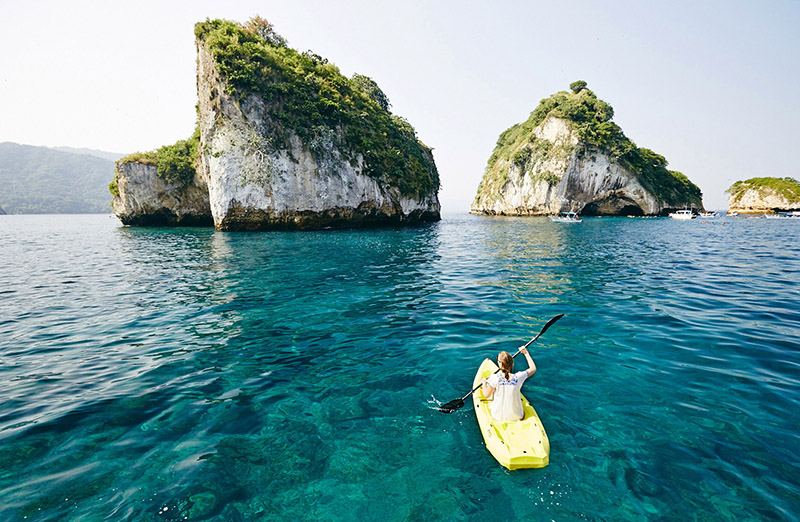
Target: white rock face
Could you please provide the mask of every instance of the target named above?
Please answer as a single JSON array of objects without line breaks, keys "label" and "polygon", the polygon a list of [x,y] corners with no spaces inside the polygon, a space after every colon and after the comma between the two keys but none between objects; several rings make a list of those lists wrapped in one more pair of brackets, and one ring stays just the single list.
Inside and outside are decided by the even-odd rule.
[{"label": "white rock face", "polygon": [[287,148],[278,148],[267,142],[265,136],[273,125],[267,108],[260,99],[251,96],[241,105],[225,93],[211,53],[200,43],[198,47],[198,82],[201,174],[208,184],[210,206],[216,228],[224,230],[286,228],[319,228],[329,226],[354,226],[439,220],[440,208],[436,192],[420,199],[405,197],[397,190],[364,174],[363,158],[359,156],[351,164],[332,144],[332,140],[323,140],[313,144],[314,151],[296,135],[290,135]]},{"label": "white rock face", "polygon": [[762,187],[759,189],[748,189],[742,192],[740,196],[731,196],[729,199],[729,208],[728,212],[751,213],[769,213],[779,210],[794,210],[799,207],[797,202],[791,202],[768,187]]},{"label": "white rock face", "polygon": [[210,226],[213,222],[209,205],[208,190],[204,180],[197,176],[189,186],[181,187],[167,182],[158,176],[156,166],[137,162],[116,163],[117,174],[115,178],[118,186],[119,194],[112,199],[112,211],[125,225],[146,226]]},{"label": "white rock face", "polygon": [[641,214],[652,215],[661,213],[666,207],[644,188],[636,176],[599,150],[581,143],[568,121],[549,115],[534,131],[535,143],[545,145],[539,150],[534,149],[529,159],[523,167],[507,160],[498,161],[491,176],[482,183],[471,209],[471,213],[506,215],[548,215],[567,210],[590,215]]}]

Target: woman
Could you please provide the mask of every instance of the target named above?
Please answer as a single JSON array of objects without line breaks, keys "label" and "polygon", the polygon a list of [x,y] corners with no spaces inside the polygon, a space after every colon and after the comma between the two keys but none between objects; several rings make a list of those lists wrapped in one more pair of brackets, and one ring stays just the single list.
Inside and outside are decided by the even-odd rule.
[{"label": "woman", "polygon": [[484,397],[491,400],[490,411],[495,419],[504,422],[522,420],[524,416],[520,390],[525,380],[536,372],[536,366],[526,347],[521,347],[520,352],[525,356],[529,367],[527,371],[513,372],[514,357],[507,352],[501,351],[498,356],[498,364],[500,371],[493,374],[488,378],[482,378],[482,390]]}]

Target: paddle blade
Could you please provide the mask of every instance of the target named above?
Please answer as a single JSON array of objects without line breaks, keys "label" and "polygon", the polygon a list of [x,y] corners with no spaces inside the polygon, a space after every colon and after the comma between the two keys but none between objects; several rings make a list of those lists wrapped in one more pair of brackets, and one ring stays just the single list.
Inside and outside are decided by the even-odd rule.
[{"label": "paddle blade", "polygon": [[549,327],[557,321],[564,317],[564,314],[558,314],[549,320],[544,326],[541,331],[537,336],[538,337],[545,333]]},{"label": "paddle blade", "polygon": [[446,403],[438,408],[440,412],[447,413],[452,413],[457,410],[463,407],[466,401],[462,398],[459,398]]}]

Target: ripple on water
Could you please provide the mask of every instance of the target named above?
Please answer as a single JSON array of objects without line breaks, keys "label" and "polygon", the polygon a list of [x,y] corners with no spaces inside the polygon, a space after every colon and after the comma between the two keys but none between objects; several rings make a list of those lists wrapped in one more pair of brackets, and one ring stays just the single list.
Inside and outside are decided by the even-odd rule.
[{"label": "ripple on water", "polygon": [[[546,220],[452,216],[433,226],[402,230],[243,234],[200,229],[124,229],[107,216],[3,216],[0,220],[0,380],[0,515],[9,519],[243,520],[276,515],[301,519],[449,520],[504,519],[600,520],[685,519],[734,520],[795,520],[800,513],[798,410],[800,399],[799,228],[757,220],[732,220],[724,227],[659,219],[587,219],[579,226],[563,227]],[[526,387],[549,433],[552,463],[542,470],[507,472],[484,449],[470,406],[444,416],[434,406],[467,393],[479,360],[522,345],[558,312],[567,315],[531,347],[539,370]]]}]

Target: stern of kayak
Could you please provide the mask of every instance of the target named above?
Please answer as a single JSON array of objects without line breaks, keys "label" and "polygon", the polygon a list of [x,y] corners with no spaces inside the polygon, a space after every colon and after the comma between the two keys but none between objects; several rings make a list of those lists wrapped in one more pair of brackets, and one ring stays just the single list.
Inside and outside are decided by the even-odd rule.
[{"label": "stern of kayak", "polygon": [[[522,421],[501,422],[494,419],[489,410],[490,402],[483,395],[482,390],[478,389],[473,395],[473,403],[480,428],[487,448],[499,463],[510,470],[525,468],[541,468],[547,466],[549,462],[549,440],[542,424],[535,410],[527,399],[522,395],[523,406],[525,415]],[[475,377],[473,385],[477,387],[483,377],[487,377],[496,371],[497,367],[491,360],[485,359],[481,365]]]}]

